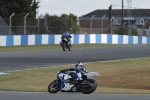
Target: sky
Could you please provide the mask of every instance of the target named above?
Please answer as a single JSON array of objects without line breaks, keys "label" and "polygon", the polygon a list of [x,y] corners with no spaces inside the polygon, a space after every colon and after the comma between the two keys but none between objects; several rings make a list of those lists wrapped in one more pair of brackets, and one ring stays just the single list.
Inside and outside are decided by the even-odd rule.
[{"label": "sky", "polygon": [[[50,15],[54,15],[69,14],[71,13],[79,17],[86,14],[98,9],[109,9],[107,8],[111,5],[115,5],[113,7],[113,9],[121,9],[122,4],[122,0],[39,0],[40,2],[39,7],[39,11],[38,15],[45,15],[46,13]],[[136,8],[136,9],[140,8],[145,9],[150,9],[150,0],[130,0],[132,1],[131,4],[133,8],[134,6],[133,10],[134,9]],[[124,2],[124,6],[127,6],[127,1],[129,0],[123,0]]]}]

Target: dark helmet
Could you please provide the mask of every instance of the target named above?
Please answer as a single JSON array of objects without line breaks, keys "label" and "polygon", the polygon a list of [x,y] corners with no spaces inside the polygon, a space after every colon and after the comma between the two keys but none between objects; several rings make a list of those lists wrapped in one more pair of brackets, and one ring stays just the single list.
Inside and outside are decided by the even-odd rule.
[{"label": "dark helmet", "polygon": [[82,62],[78,61],[75,63],[75,67],[82,66],[83,66]]}]

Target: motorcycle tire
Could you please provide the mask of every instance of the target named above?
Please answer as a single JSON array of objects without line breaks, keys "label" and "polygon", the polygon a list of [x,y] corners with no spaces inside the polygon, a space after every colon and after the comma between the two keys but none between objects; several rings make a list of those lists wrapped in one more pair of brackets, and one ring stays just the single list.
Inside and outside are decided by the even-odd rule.
[{"label": "motorcycle tire", "polygon": [[[49,84],[48,88],[48,92],[51,93],[55,93],[59,92],[61,88],[60,87],[60,82],[57,80],[55,80]],[[53,91],[53,89],[54,89],[54,90]]]},{"label": "motorcycle tire", "polygon": [[87,79],[86,81],[92,83],[94,85],[91,87],[84,87],[84,86],[80,88],[81,92],[84,94],[89,94],[95,91],[97,87],[97,82],[95,80],[91,79]]},{"label": "motorcycle tire", "polygon": [[70,46],[68,46],[68,50],[71,51]]},{"label": "motorcycle tire", "polygon": [[63,51],[66,51],[67,47],[67,44],[65,43],[63,43]]}]

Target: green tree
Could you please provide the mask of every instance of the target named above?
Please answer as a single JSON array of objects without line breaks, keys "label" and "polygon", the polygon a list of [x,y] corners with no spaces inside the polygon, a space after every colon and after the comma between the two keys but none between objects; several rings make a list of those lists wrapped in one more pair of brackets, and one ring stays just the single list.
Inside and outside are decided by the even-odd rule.
[{"label": "green tree", "polygon": [[[79,26],[77,26],[77,16],[75,16],[75,15],[70,13],[69,15],[65,14],[62,14],[61,16],[64,21],[64,24],[63,31],[67,29],[70,30],[70,33],[77,33],[75,32],[79,31]],[[66,20],[66,25],[65,26],[65,22]],[[67,18],[68,19],[66,19],[66,18]]]},{"label": "green tree", "polygon": [[29,13],[29,17],[33,17],[32,18],[36,16],[36,10],[39,6],[38,7],[39,3],[39,2],[34,1],[36,0],[0,0],[0,15],[4,18],[6,18],[11,17],[9,16],[13,13],[15,13],[15,17],[14,15],[15,18],[20,18],[24,17],[27,13]]},{"label": "green tree", "polygon": [[[122,33],[122,28],[120,28],[114,32],[116,33],[114,34],[126,35],[128,35],[128,28],[129,27],[125,26],[124,25],[123,34]],[[138,31],[137,33],[136,29],[133,28],[132,31],[132,35],[134,36],[138,36]]]},{"label": "green tree", "polygon": [[31,5],[32,10],[30,11],[33,11],[34,18],[36,18],[37,11],[36,11],[39,7],[39,3],[41,2],[36,2],[36,0],[33,0],[32,7]]},{"label": "green tree", "polygon": [[48,28],[49,33],[59,34],[63,33],[63,31],[67,30],[65,29],[69,30],[70,33],[77,33],[75,32],[79,31],[79,26],[77,26],[77,17],[75,15],[71,14],[67,15],[68,14],[63,14],[60,16],[56,15],[52,15],[50,16],[49,14],[45,14],[45,18],[44,19],[46,20]]}]

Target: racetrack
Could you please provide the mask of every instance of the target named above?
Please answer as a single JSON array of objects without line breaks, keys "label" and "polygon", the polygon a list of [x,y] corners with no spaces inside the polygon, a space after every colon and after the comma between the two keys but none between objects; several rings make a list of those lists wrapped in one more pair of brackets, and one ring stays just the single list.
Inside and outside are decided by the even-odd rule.
[{"label": "racetrack", "polygon": [[101,47],[83,48],[72,48],[72,51],[62,51],[62,49],[50,50],[40,50],[26,51],[8,52],[0,52],[0,72],[12,71],[26,69],[43,67],[52,66],[69,64],[73,64],[78,60],[82,61],[83,63],[88,62],[101,61],[112,60],[129,58],[146,57],[150,57],[150,51],[149,53],[150,47],[150,45],[132,45],[128,46],[119,46],[105,47]]},{"label": "racetrack", "polygon": [[[146,57],[150,57],[150,45],[132,45],[128,46],[103,47],[85,48],[72,48],[72,51],[65,51],[65,52],[60,49],[52,50],[41,50],[27,51],[7,52],[1,52],[0,55],[0,72],[4,72],[11,71],[27,69],[43,67],[60,65],[69,64],[73,64],[78,60],[82,61],[83,63],[97,61],[113,60],[120,59],[131,58]],[[78,99],[87,100],[133,100],[149,100],[150,96],[149,94],[147,95],[129,95],[125,94],[119,95],[115,94],[117,95],[108,94],[110,95],[104,94],[97,94],[85,95],[81,94],[63,93],[54,94],[44,93],[18,92],[13,92],[4,91],[6,92],[1,91],[0,94],[0,100],[17,100],[15,99],[22,100],[63,100],[70,100],[68,99],[74,100]]]},{"label": "racetrack", "polygon": [[52,94],[40,92],[21,92],[12,91],[8,92],[0,92],[0,100],[148,100],[150,99],[150,95],[148,94],[140,94],[142,95],[136,94],[89,94],[91,95],[84,94],[68,93],[64,93]]}]

